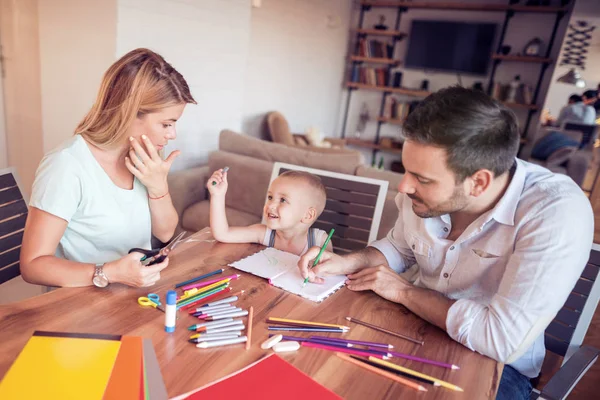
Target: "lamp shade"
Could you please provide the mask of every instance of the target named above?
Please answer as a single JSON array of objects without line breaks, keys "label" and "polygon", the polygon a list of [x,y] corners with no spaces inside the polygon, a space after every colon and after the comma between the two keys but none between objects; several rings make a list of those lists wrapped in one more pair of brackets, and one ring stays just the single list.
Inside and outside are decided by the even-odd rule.
[{"label": "lamp shade", "polygon": [[560,82],[568,84],[574,85],[577,87],[582,88],[586,85],[579,72],[573,68],[571,68],[567,73],[561,76],[557,79],[557,82]]}]

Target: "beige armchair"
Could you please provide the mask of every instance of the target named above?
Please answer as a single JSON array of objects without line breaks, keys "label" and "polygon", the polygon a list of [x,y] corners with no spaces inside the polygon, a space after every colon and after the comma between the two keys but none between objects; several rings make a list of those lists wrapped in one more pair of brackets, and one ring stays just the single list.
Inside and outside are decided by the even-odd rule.
[{"label": "beige armchair", "polygon": [[267,114],[267,125],[270,137],[273,142],[283,144],[288,146],[309,147],[311,151],[332,152],[349,152],[355,150],[345,149],[345,140],[336,138],[324,138],[324,141],[331,143],[331,147],[323,147],[315,146],[305,134],[295,134],[291,133],[287,119],[279,112],[275,111]]}]

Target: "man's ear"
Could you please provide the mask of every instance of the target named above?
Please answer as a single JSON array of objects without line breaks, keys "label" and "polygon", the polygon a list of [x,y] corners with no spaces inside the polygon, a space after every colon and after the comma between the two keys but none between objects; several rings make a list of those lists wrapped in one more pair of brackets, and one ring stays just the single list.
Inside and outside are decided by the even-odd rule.
[{"label": "man's ear", "polygon": [[305,213],[303,219],[302,217],[302,222],[307,223],[312,223],[316,219],[317,213],[316,209],[314,207],[310,207]]},{"label": "man's ear", "polygon": [[493,181],[494,177],[494,173],[486,169],[481,169],[474,173],[470,178],[471,183],[469,192],[472,197],[478,197],[488,189]]}]

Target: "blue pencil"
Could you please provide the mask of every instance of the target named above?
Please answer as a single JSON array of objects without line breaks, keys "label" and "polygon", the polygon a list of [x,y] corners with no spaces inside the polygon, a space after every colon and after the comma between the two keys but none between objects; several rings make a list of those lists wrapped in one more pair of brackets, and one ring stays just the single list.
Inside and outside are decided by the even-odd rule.
[{"label": "blue pencil", "polygon": [[224,272],[224,269],[220,269],[215,271],[214,271],[200,276],[183,282],[175,285],[175,288],[177,288],[190,284],[208,277],[216,275],[221,273]]},{"label": "blue pencil", "polygon": [[277,331],[284,331],[311,332],[326,332],[341,333],[345,333],[348,331],[347,330],[335,328],[313,328],[291,327],[286,327],[270,326],[269,325],[268,330]]}]

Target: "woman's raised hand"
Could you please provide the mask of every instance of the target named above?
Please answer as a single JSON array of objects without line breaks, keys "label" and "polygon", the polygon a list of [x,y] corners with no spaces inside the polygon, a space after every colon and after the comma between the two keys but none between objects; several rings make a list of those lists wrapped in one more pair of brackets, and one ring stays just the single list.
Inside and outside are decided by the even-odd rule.
[{"label": "woman's raised hand", "polygon": [[149,197],[163,197],[168,191],[167,176],[173,162],[180,153],[178,150],[173,151],[164,161],[150,140],[145,134],[140,137],[144,146],[143,148],[138,140],[132,137],[129,138],[131,147],[129,151],[129,155],[125,160],[126,168],[147,188]]}]

